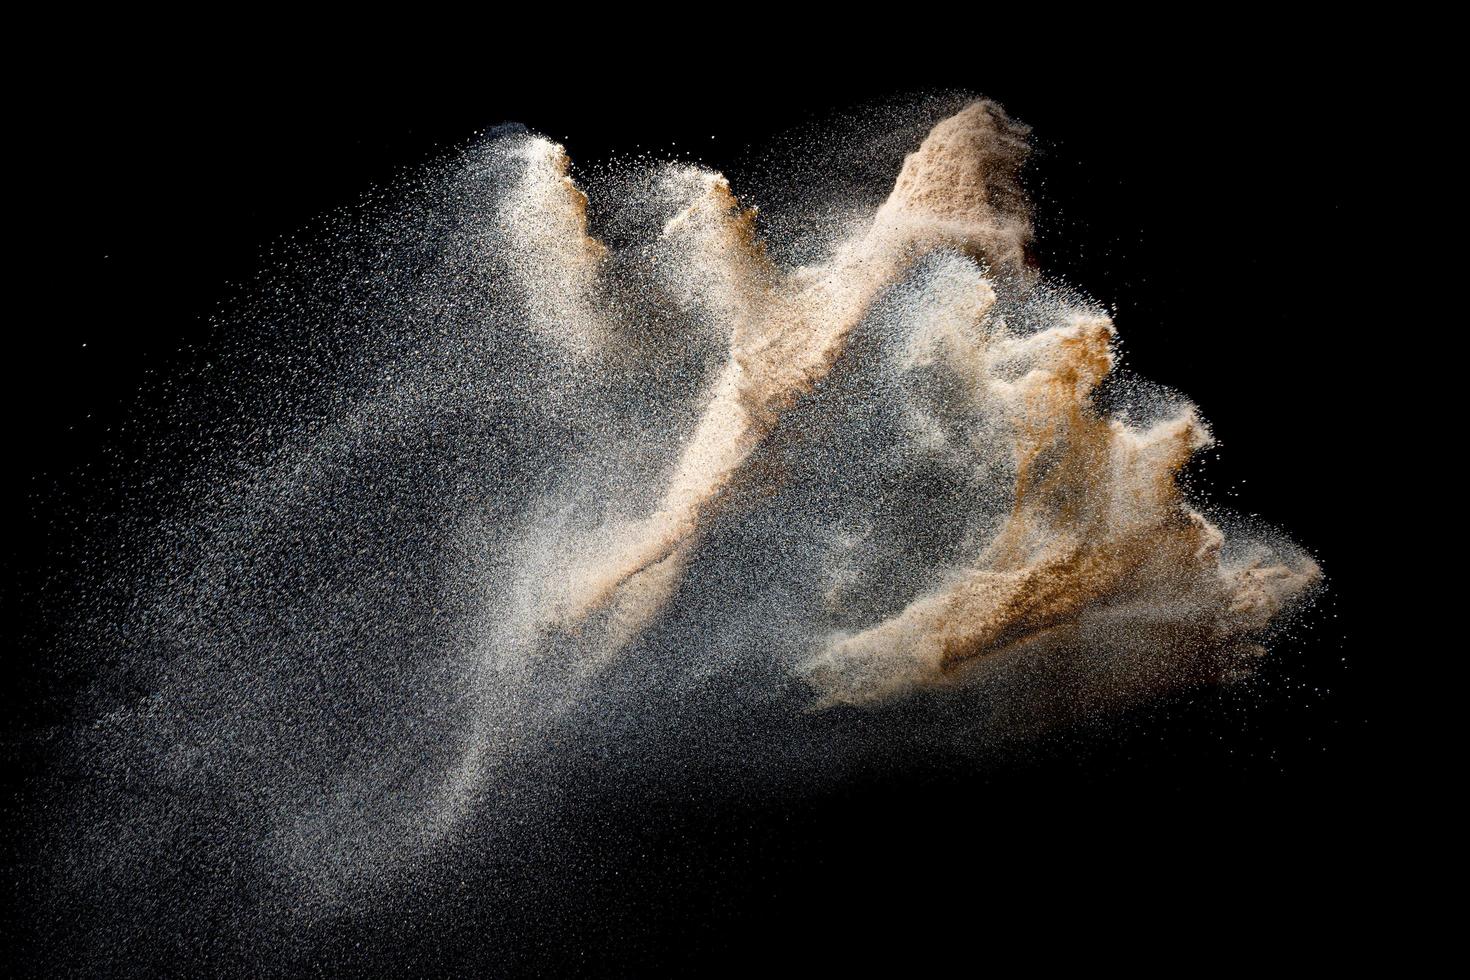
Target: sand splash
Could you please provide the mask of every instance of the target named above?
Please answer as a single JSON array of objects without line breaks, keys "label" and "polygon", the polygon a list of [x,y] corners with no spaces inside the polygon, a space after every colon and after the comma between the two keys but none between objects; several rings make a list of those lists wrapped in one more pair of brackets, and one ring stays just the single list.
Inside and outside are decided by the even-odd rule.
[{"label": "sand splash", "polygon": [[[460,881],[467,858],[577,849],[581,839],[548,828],[589,785],[617,794],[652,771],[739,770],[754,792],[836,778],[865,753],[898,760],[896,745],[979,744],[1079,721],[1162,692],[1246,675],[1274,626],[1321,578],[1315,562],[1288,541],[1204,516],[1179,488],[1180,469],[1212,439],[1192,404],[1115,370],[1118,334],[1105,312],[1031,263],[1031,210],[1021,185],[1029,132],[989,101],[939,99],[835,145],[821,166],[768,178],[744,204],[727,178],[704,168],[641,158],[608,166],[579,188],[562,147],[519,128],[502,128],[427,173],[397,209],[350,226],[282,284],[264,286],[258,319],[267,336],[306,315],[325,350],[359,340],[362,351],[306,420],[260,398],[261,429],[286,434],[263,460],[185,485],[188,513],[146,537],[179,545],[116,615],[76,631],[76,663],[106,663],[80,722],[55,742],[67,788],[43,880],[97,925],[69,949],[94,966],[142,930],[162,935],[161,963],[206,935],[238,963],[314,956],[312,927]],[[310,344],[284,351],[284,376],[321,377]],[[246,391],[262,349],[240,341],[233,381]]]}]

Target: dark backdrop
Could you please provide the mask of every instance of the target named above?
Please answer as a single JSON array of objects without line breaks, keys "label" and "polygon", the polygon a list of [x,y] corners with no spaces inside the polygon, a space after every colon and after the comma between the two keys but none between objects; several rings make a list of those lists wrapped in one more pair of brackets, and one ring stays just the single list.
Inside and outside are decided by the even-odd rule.
[{"label": "dark backdrop", "polygon": [[[776,955],[814,962],[935,954],[984,964],[996,944],[1036,958],[1188,945],[1212,958],[1267,936],[1313,943],[1347,935],[1370,913],[1364,873],[1388,856],[1374,832],[1382,776],[1375,750],[1369,609],[1377,582],[1360,549],[1365,532],[1362,433],[1375,406],[1365,390],[1367,324],[1355,321],[1352,302],[1376,245],[1366,240],[1363,184],[1385,117],[1371,104],[1373,82],[1339,38],[1316,38],[1194,40],[1151,58],[1040,46],[1009,60],[841,49],[762,57],[679,48],[663,66],[639,57],[584,64],[540,48],[444,70],[378,58],[307,72],[299,58],[133,48],[56,61],[24,108],[26,181],[16,187],[22,229],[8,341],[9,470],[3,588],[14,637],[5,652],[10,808],[24,806],[28,739],[68,715],[70,687],[44,668],[58,603],[49,598],[85,554],[86,534],[107,521],[147,379],[195,369],[212,355],[207,317],[257,271],[268,246],[490,125],[516,119],[565,142],[575,161],[662,144],[738,175],[745,149],[792,125],[902,90],[961,86],[993,97],[1034,128],[1041,148],[1030,179],[1040,192],[1040,262],[1115,309],[1131,369],[1189,394],[1213,425],[1222,449],[1202,470],[1217,498],[1272,521],[1319,556],[1331,585],[1308,629],[1280,649],[1252,697],[1198,697],[1134,713],[1083,745],[1045,749],[986,772],[950,767],[862,784],[787,808],[728,801],[651,821],[625,816],[629,850],[656,856],[629,864],[627,884],[588,901],[587,915],[605,923],[548,944],[555,964],[730,962]],[[678,889],[660,885],[678,867]]]}]

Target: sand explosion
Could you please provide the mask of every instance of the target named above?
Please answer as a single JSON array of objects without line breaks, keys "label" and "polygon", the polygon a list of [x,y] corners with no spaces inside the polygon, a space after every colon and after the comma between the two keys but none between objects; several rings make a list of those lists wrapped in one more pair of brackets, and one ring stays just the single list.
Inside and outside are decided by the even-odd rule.
[{"label": "sand explosion", "polygon": [[[307,288],[266,288],[252,317],[268,331],[309,318],[312,341],[281,356],[308,360],[354,337],[362,348],[308,415],[267,399],[246,400],[279,437],[276,449],[224,475],[208,470],[184,488],[191,508],[148,536],[173,550],[106,625],[77,631],[78,658],[119,665],[97,682],[95,710],[64,739],[70,818],[50,852],[64,857],[49,871],[92,908],[99,956],[144,924],[193,941],[196,914],[230,925],[219,941],[249,962],[252,947],[310,947],[303,925],[460,877],[445,853],[525,851],[590,771],[616,787],[669,759],[777,774],[841,774],[843,756],[911,741],[922,746],[1066,724],[1108,707],[1248,672],[1273,624],[1320,579],[1316,564],[1292,543],[1201,516],[1177,485],[1180,470],[1211,438],[1190,403],[1115,369],[1116,329],[1100,308],[1031,265],[1031,211],[1020,181],[1029,134],[992,102],[965,100],[850,144],[822,169],[779,177],[759,216],[718,172],[643,158],[614,165],[580,190],[562,147],[519,128],[501,129],[428,173],[398,209],[344,229],[332,255],[303,258]],[[239,373],[248,380],[259,353],[243,333]],[[870,182],[863,164],[892,166]]]}]

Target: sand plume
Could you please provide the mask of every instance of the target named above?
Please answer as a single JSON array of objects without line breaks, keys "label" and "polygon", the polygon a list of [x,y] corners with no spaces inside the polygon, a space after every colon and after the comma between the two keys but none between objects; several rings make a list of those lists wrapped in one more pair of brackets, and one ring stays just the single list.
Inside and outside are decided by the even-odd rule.
[{"label": "sand plume", "polygon": [[[1282,536],[1247,525],[1181,489],[1180,473],[1212,436],[1187,400],[1116,369],[1125,324],[1033,263],[1031,209],[1022,186],[1029,132],[991,101],[920,102],[896,129],[829,143],[816,164],[760,180],[641,157],[577,172],[560,145],[516,127],[500,129],[426,172],[410,202],[305,271],[322,282],[303,298],[282,284],[268,327],[321,309],[320,335],[358,338],[363,350],[306,415],[259,397],[261,431],[289,430],[272,455],[198,479],[157,572],[76,646],[85,663],[115,663],[67,744],[78,771],[71,885],[131,929],[130,896],[175,878],[174,854],[245,878],[258,917],[240,916],[241,946],[281,944],[378,896],[410,895],[427,878],[455,879],[454,848],[531,846],[587,778],[615,787],[661,765],[676,776],[719,770],[790,785],[841,777],[843,762],[948,744],[982,746],[1095,717],[1120,704],[1244,676],[1322,575],[1311,557]],[[162,890],[182,937],[198,935],[188,901]],[[220,908],[239,901],[228,876],[199,885]],[[290,377],[337,377],[316,364]],[[245,381],[260,352],[243,351]]]}]

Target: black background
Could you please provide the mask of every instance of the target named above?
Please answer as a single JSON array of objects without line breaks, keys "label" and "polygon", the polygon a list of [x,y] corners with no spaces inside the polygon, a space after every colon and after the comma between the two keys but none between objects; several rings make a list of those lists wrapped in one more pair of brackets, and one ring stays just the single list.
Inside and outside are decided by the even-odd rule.
[{"label": "black background", "polygon": [[[1085,742],[1046,747],[984,772],[942,764],[898,780],[886,777],[787,807],[719,800],[647,821],[634,811],[612,822],[629,843],[626,878],[585,899],[590,924],[547,926],[541,954],[555,969],[858,963],[938,959],[980,969],[999,948],[1043,966],[1060,957],[1152,956],[1182,949],[1213,962],[1287,942],[1304,951],[1370,932],[1378,900],[1364,884],[1387,855],[1378,832],[1381,787],[1368,608],[1378,584],[1360,548],[1364,525],[1362,436],[1376,408],[1360,380],[1372,365],[1365,330],[1345,313],[1369,262],[1364,148],[1385,124],[1370,71],[1347,40],[1324,33],[1286,38],[1265,33],[1182,42],[1146,57],[1085,45],[1067,51],[1023,34],[1011,59],[930,53],[914,40],[764,53],[747,45],[674,45],[662,54],[583,63],[546,44],[469,59],[461,47],[409,70],[387,55],[306,69],[307,56],[103,46],[52,64],[41,99],[20,110],[28,132],[14,296],[29,309],[8,326],[10,442],[4,592],[16,634],[6,653],[11,808],[23,807],[27,741],[68,715],[68,687],[45,668],[57,607],[41,586],[64,590],[88,539],[78,514],[104,524],[127,464],[129,420],[147,412],[147,379],[191,370],[211,356],[208,316],[254,275],[270,245],[491,125],[515,119],[562,141],[578,162],[656,145],[729,171],[737,190],[744,151],[786,128],[901,91],[953,86],[991,95],[1034,129],[1040,148],[1030,179],[1039,194],[1039,262],[1115,309],[1130,369],[1190,394],[1215,429],[1221,451],[1202,470],[1215,497],[1273,522],[1316,554],[1331,586],[1305,630],[1281,647],[1253,693],[1197,696],[1131,714]],[[454,967],[473,961],[472,938],[452,930],[436,957]]]}]

